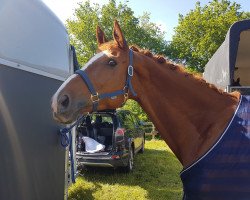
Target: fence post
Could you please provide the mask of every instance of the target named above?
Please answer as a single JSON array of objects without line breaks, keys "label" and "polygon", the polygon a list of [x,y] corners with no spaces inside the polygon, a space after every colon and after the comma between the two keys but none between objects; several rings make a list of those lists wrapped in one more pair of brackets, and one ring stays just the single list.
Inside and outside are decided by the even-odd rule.
[{"label": "fence post", "polygon": [[157,134],[157,130],[156,132],[155,127],[153,123],[152,124],[152,130],[151,134],[152,136],[152,140],[155,140],[155,135]]},{"label": "fence post", "polygon": [[[151,135],[152,136],[152,140],[155,140],[155,136],[159,133],[158,132],[155,128],[154,124],[151,122],[146,122],[144,126],[145,126],[146,130],[146,134],[145,132],[146,135]],[[149,129],[151,130],[148,130]]]}]

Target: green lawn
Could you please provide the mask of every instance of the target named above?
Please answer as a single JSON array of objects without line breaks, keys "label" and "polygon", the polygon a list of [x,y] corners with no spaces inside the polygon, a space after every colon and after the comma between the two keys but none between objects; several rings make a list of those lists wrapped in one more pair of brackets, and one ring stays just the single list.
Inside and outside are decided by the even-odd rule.
[{"label": "green lawn", "polygon": [[182,185],[179,177],[179,173],[182,168],[179,162],[170,150],[162,140],[146,141],[145,151],[144,154],[137,154],[135,161],[135,168],[133,172],[129,174],[125,174],[120,171],[116,171],[104,168],[88,171],[84,171],[83,177],[79,177],[74,185],[69,188],[69,200],[94,200],[92,199],[101,200],[173,200],[182,198]]}]

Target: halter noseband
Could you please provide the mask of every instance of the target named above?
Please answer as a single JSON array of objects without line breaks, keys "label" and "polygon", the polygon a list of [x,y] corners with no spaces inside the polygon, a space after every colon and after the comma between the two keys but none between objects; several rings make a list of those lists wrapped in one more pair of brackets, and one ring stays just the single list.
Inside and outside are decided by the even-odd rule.
[{"label": "halter noseband", "polygon": [[133,63],[133,53],[132,49],[129,49],[129,64],[127,72],[127,76],[124,88],[122,90],[118,90],[110,93],[98,94],[95,89],[93,85],[86,72],[82,70],[77,70],[76,69],[75,74],[81,75],[80,76],[83,80],[87,86],[91,94],[91,100],[93,104],[93,112],[97,111],[98,103],[99,105],[99,100],[107,98],[109,98],[113,99],[119,95],[124,95],[124,102],[128,99],[128,95],[129,89],[133,95],[136,96],[138,96],[137,95],[134,90],[132,85],[131,80],[133,76],[133,73],[134,69],[132,65]]}]

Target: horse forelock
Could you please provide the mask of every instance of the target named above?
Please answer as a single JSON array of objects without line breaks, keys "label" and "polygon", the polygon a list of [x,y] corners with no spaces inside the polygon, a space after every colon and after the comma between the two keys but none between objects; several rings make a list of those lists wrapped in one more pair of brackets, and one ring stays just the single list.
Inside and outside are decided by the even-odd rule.
[{"label": "horse forelock", "polygon": [[97,51],[97,53],[102,51],[114,49],[112,48],[119,48],[117,43],[113,41],[109,41],[109,42],[104,43],[98,46]]}]

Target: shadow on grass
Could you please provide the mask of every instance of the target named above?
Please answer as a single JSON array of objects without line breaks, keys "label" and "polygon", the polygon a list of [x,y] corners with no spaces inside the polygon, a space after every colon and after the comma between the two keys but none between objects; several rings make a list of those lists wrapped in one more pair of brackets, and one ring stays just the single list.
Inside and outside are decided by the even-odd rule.
[{"label": "shadow on grass", "polygon": [[[74,191],[70,192],[70,199],[93,199],[93,193],[95,192],[103,185],[139,186],[139,187],[144,189],[147,193],[147,197],[143,199],[159,200],[174,199],[181,199],[182,193],[182,185],[179,177],[179,173],[181,170],[181,166],[179,162],[176,158],[172,153],[165,150],[161,150],[145,149],[144,154],[137,154],[135,158],[135,167],[132,173],[125,174],[122,170],[116,169],[116,170],[109,168],[95,168],[91,170],[83,171],[83,178],[78,178],[77,184],[85,184],[85,190],[83,186],[77,188],[78,191]],[[93,184],[87,187],[85,183]],[[87,181],[82,183],[81,181]]]}]

